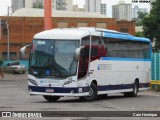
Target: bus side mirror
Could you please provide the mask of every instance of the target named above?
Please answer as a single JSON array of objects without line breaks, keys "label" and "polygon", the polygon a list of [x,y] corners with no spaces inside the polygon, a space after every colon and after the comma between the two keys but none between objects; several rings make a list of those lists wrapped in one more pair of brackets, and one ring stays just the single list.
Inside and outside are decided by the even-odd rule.
[{"label": "bus side mirror", "polygon": [[25,54],[26,48],[31,46],[32,45],[27,45],[23,47],[20,49],[20,52],[23,59],[25,56]]},{"label": "bus side mirror", "polygon": [[81,50],[85,47],[84,46],[80,46],[82,47],[76,49],[75,51],[74,60],[77,61],[80,59],[80,54]]}]

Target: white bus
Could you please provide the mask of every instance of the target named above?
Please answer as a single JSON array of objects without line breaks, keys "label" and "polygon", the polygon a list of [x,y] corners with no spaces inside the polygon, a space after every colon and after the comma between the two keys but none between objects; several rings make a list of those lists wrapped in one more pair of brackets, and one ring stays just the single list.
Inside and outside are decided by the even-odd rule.
[{"label": "white bus", "polygon": [[[117,92],[122,93],[126,96],[137,96],[137,92],[144,90],[149,89],[150,76],[151,68],[151,44],[149,39],[145,38],[135,37],[127,33],[123,33],[111,30],[102,29],[96,28],[65,28],[63,29],[54,29],[41,32],[35,35],[31,47],[31,51],[29,61],[28,78],[28,90],[31,95],[42,95],[46,100],[51,101],[57,101],[60,97],[67,96],[74,96],[78,97],[82,100],[86,100],[90,101],[95,99],[98,96],[104,97],[108,94]],[[23,57],[27,45],[21,49]]]}]

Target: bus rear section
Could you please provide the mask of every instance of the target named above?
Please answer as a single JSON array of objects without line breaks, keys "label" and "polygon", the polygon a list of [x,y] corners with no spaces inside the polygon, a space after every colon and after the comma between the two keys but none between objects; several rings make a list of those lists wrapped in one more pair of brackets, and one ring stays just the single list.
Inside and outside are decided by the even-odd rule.
[{"label": "bus rear section", "polygon": [[[83,84],[85,80],[90,86],[89,97],[87,96],[80,97],[81,99],[86,100],[90,100],[94,99],[98,96],[102,97],[106,97],[109,93],[121,93],[125,95],[123,96],[129,96],[136,97],[139,90],[140,91],[149,89],[150,76],[151,68],[151,47],[150,40],[145,38],[140,38],[132,36],[128,34],[118,33],[105,32],[103,33],[108,33],[101,36],[91,36],[93,37],[88,36],[83,39],[82,38],[81,45],[85,47],[83,48],[85,52],[82,51],[82,61],[80,58],[80,62],[79,71],[89,71],[82,74],[79,74],[78,79],[78,84]],[[88,39],[91,38],[91,44],[90,48],[87,44],[88,44],[86,40]],[[89,64],[88,66],[88,62],[90,60]],[[83,70],[85,68],[88,70]],[[88,61],[88,56],[89,56],[89,60]]]}]

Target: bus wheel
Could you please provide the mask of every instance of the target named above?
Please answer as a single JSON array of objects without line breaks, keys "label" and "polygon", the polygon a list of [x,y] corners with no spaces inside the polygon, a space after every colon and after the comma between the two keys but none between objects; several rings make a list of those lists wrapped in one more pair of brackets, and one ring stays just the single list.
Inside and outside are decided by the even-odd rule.
[{"label": "bus wheel", "polygon": [[89,96],[78,97],[80,98],[80,100],[88,101],[92,101],[96,99],[97,95],[97,86],[93,83],[91,83],[91,85],[89,89]]},{"label": "bus wheel", "polygon": [[131,92],[124,93],[124,96],[129,97],[136,97],[138,92],[138,82],[136,80],[133,85],[133,91]]},{"label": "bus wheel", "polygon": [[136,97],[138,92],[138,82],[136,80],[134,83],[133,91],[131,95],[132,97]]},{"label": "bus wheel", "polygon": [[51,96],[43,95],[43,96],[46,100],[50,102],[54,102],[58,100],[59,98],[60,100],[60,96]]}]

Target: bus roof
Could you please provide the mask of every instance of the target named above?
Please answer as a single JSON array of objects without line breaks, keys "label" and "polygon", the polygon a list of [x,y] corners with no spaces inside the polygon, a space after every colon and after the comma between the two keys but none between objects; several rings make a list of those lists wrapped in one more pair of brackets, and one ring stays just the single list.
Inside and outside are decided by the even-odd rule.
[{"label": "bus roof", "polygon": [[66,40],[64,39],[69,40],[80,40],[82,37],[90,35],[90,34],[94,36],[99,36],[111,38],[115,38],[134,41],[150,42],[151,41],[147,38],[137,37],[131,35],[131,34],[119,32],[118,31],[103,29],[99,28],[87,27],[80,27],[78,28],[62,28],[64,29],[58,28],[54,29],[45,31],[39,33],[34,36],[34,39],[57,39]]},{"label": "bus roof", "polygon": [[55,29],[44,31],[39,33],[34,36],[34,39],[56,39],[67,40],[65,39],[70,40],[79,40],[83,37],[89,35],[89,32],[85,31],[80,31],[76,29],[72,29],[73,28],[69,29]]}]

